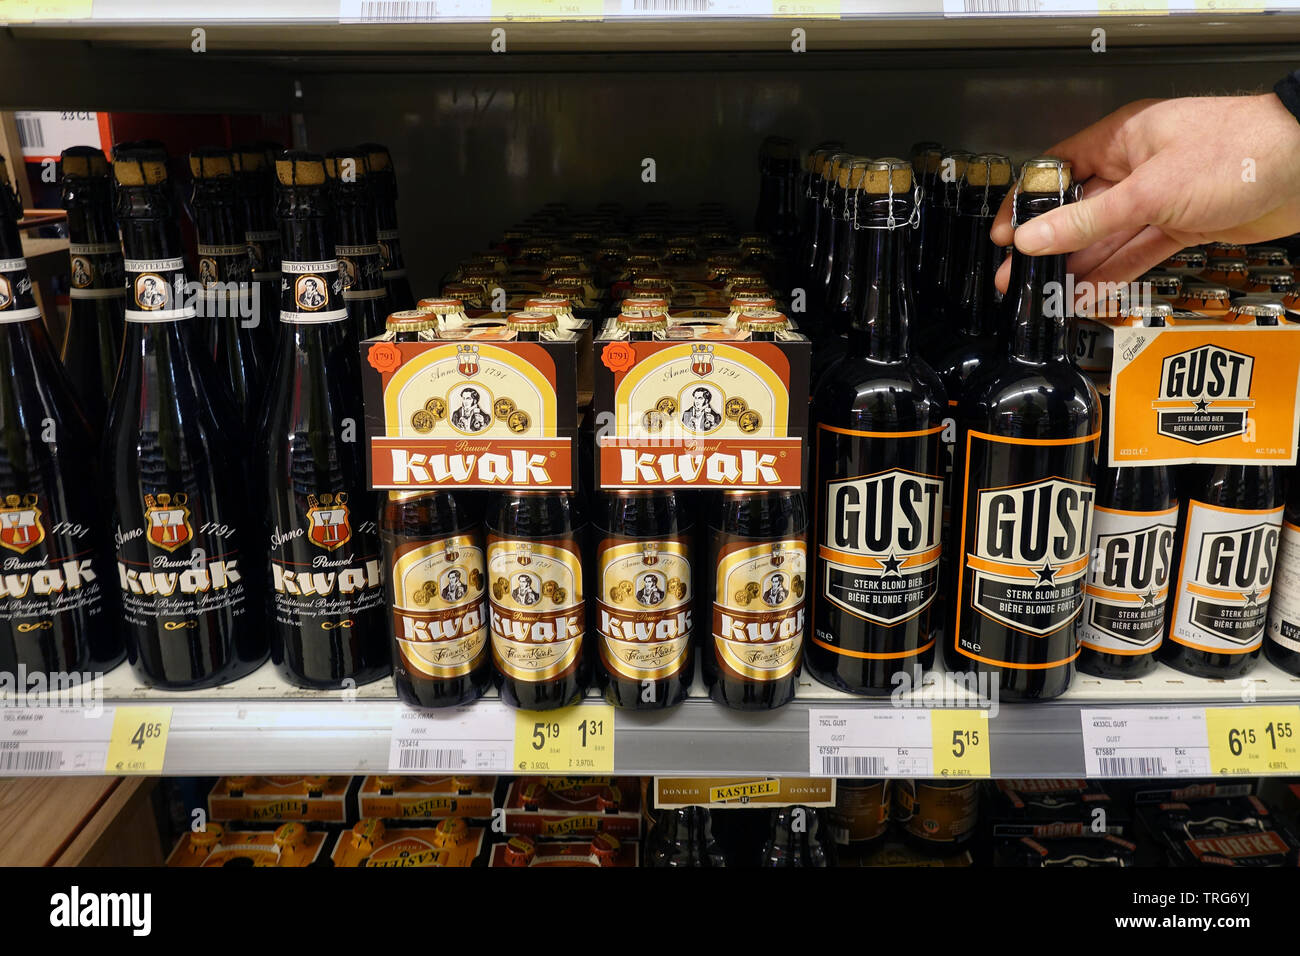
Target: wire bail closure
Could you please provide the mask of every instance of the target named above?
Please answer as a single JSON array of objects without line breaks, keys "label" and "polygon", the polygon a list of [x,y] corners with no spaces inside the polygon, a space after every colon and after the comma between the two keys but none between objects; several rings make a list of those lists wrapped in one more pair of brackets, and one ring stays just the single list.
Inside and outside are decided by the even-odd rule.
[{"label": "wire bail closure", "polygon": [[889,179],[888,206],[888,214],[884,225],[874,225],[860,224],[858,218],[858,195],[862,190],[855,191],[855,195],[853,225],[855,230],[859,229],[892,230],[902,225],[907,225],[914,229],[919,226],[921,206],[924,190],[918,183],[913,183],[912,192],[914,207],[907,220],[900,223],[894,213],[895,195],[893,185],[893,178],[890,174]]}]

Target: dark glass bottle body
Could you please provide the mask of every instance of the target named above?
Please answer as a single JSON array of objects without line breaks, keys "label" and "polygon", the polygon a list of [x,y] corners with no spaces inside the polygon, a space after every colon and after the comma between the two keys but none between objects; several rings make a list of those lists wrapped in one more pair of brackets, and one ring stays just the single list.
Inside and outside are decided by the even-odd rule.
[{"label": "dark glass bottle body", "polygon": [[257,322],[252,328],[261,364],[269,364],[280,326],[278,314],[281,290],[280,260],[281,256],[279,228],[274,215],[274,162],[282,150],[277,143],[239,147],[236,151],[239,162],[236,174],[236,191],[245,230],[245,241],[253,281],[258,284],[258,309]]},{"label": "dark glass bottle body", "polygon": [[816,680],[855,694],[891,694],[895,673],[918,666],[927,669],[933,660],[938,607],[943,467],[941,435],[948,409],[941,382],[925,362],[911,353],[911,325],[915,311],[910,289],[906,225],[911,209],[910,197],[895,197],[893,214],[900,227],[888,228],[889,196],[860,195],[859,220],[865,222],[860,313],[849,335],[849,353],[821,379],[813,399],[815,483],[813,628],[804,663]]},{"label": "dark glass bottle body", "polygon": [[596,676],[608,702],[625,709],[666,709],[685,699],[693,676],[692,638],[697,601],[692,511],[677,491],[661,490],[600,492],[595,497],[592,523],[596,533],[595,596],[600,665]]},{"label": "dark glass bottle body", "polygon": [[368,174],[374,190],[377,231],[376,236],[381,255],[381,275],[387,295],[389,313],[415,309],[415,301],[409,280],[399,233],[397,207],[398,194],[396,177],[389,151],[380,144],[364,144],[358,149],[366,151],[368,158]]},{"label": "dark glass bottle body", "polygon": [[712,603],[709,645],[702,654],[704,676],[713,700],[739,710],[772,710],[789,702],[795,696],[807,623],[806,603],[808,587],[807,538],[808,510],[802,491],[722,492],[709,509],[710,598]]},{"label": "dark glass bottle body", "polygon": [[705,807],[691,807],[660,810],[657,819],[647,838],[646,849],[646,866],[652,868],[683,868],[726,867],[726,859],[713,836],[710,811]]},{"label": "dark glass bottle body", "polygon": [[763,846],[759,864],[761,868],[822,868],[834,865],[833,844],[826,838],[825,827],[819,811],[811,807],[791,806],[772,810],[770,814],[769,832]]},{"label": "dark glass bottle body", "polygon": [[590,602],[586,592],[587,521],[581,496],[573,492],[514,491],[491,495],[484,520],[487,531],[487,572],[493,658],[501,680],[500,695],[507,704],[526,710],[549,710],[577,702],[589,684],[590,668],[586,636],[590,630]]},{"label": "dark glass bottle body", "polygon": [[1289,488],[1279,546],[1278,567],[1269,609],[1265,653],[1271,663],[1290,674],[1300,676],[1300,587],[1296,587],[1296,579],[1300,574],[1300,474],[1293,468],[1288,475]]},{"label": "dark glass bottle body", "polygon": [[335,213],[335,256],[344,299],[359,340],[381,334],[390,308],[383,276],[383,258],[378,239],[378,221],[373,187],[365,170],[365,157],[349,150],[330,154],[327,167],[330,172],[330,196]]},{"label": "dark glass bottle body", "polygon": [[[1067,350],[1070,334],[1068,318],[1045,306],[1050,282],[1064,287],[1064,256],[1032,257],[1013,252],[1012,276],[1003,307],[1008,340],[1001,360],[972,377],[958,409],[950,538],[953,601],[945,640],[949,667],[996,678],[1004,698],[1033,700],[1058,696],[1069,687],[1077,654],[1073,623],[1081,607],[1090,536],[1100,412],[1097,390],[1075,367]],[[1021,193],[1016,204],[1020,223],[1062,203],[1058,194]]]}]

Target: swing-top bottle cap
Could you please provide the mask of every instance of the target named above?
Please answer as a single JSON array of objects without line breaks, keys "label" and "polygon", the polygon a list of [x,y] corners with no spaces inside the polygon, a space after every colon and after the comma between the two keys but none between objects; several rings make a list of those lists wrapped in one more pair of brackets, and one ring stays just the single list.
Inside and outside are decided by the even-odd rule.
[{"label": "swing-top bottle cap", "polygon": [[841,188],[852,190],[858,190],[866,176],[869,158],[862,156],[855,156],[847,163],[843,165],[840,171],[838,183]]},{"label": "swing-top bottle cap", "polygon": [[325,184],[325,160],[318,154],[302,151],[287,151],[276,163],[276,172],[278,183],[287,186],[318,186]]},{"label": "swing-top bottle cap", "polygon": [[191,152],[188,159],[191,175],[196,180],[205,180],[227,178],[233,175],[234,169],[231,152],[223,149],[205,148]]},{"label": "swing-top bottle cap", "polygon": [[828,157],[826,162],[822,169],[822,176],[825,181],[833,183],[837,181],[841,167],[853,158],[852,154],[844,153],[835,153]]},{"label": "swing-top bottle cap", "polygon": [[96,148],[87,146],[73,146],[62,151],[59,162],[61,175],[65,178],[89,178],[106,177],[111,174],[110,166],[102,151]]},{"label": "swing-top bottle cap", "polygon": [[134,186],[157,185],[167,181],[167,156],[165,150],[156,146],[128,144],[117,147],[114,151],[113,169],[116,182],[123,186]]},{"label": "swing-top bottle cap", "polygon": [[[432,310],[425,311],[415,310],[405,310],[390,314],[385,321],[385,329],[392,332],[420,332],[432,330],[437,328],[436,313]],[[421,305],[429,300],[421,300]]]},{"label": "swing-top bottle cap", "polygon": [[907,161],[896,157],[867,159],[861,190],[870,195],[906,194],[911,192],[913,184],[913,165]]},{"label": "swing-top bottle cap", "polygon": [[232,152],[232,159],[236,172],[251,173],[256,173],[267,167],[268,163],[266,153],[259,147],[252,144],[235,148]]},{"label": "swing-top bottle cap", "polygon": [[329,179],[349,183],[356,182],[364,178],[368,171],[367,152],[357,148],[339,148],[326,153],[324,162],[326,175]]},{"label": "swing-top bottle cap", "polygon": [[917,177],[938,172],[943,158],[943,148],[940,143],[933,141],[921,141],[913,145],[910,151],[911,165]]},{"label": "swing-top bottle cap", "polygon": [[368,169],[371,173],[389,171],[392,167],[391,155],[387,147],[378,143],[364,143],[358,145],[357,151],[364,153],[367,161]]},{"label": "swing-top bottle cap", "polygon": [[973,186],[1004,186],[1010,184],[1012,172],[1011,161],[1006,155],[992,153],[982,153],[968,157],[965,164],[964,175],[967,184]]},{"label": "swing-top bottle cap", "polygon": [[1022,168],[1020,192],[1028,194],[1057,194],[1070,189],[1072,182],[1070,162],[1055,157],[1043,156],[1026,160]]},{"label": "swing-top bottle cap", "polygon": [[540,333],[553,332],[558,329],[558,324],[554,315],[543,312],[525,310],[512,313],[507,317],[507,327],[513,332],[533,332]]}]

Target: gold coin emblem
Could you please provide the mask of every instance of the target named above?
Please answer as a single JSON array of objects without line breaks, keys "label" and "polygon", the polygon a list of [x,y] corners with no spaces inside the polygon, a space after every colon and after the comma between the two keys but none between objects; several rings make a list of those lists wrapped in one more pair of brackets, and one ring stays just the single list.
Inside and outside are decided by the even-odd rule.
[{"label": "gold coin emblem", "polygon": [[747,402],[743,398],[737,397],[733,397],[726,400],[724,407],[724,411],[725,415],[728,420],[737,421],[748,408]]},{"label": "gold coin emblem", "polygon": [[416,431],[423,433],[427,433],[433,429],[435,424],[435,420],[432,414],[426,410],[422,409],[417,411],[412,415],[411,422]]},{"label": "gold coin emblem", "polygon": [[739,606],[747,606],[750,601],[750,596],[745,588],[744,589],[736,591],[733,596],[735,603]]},{"label": "gold coin emblem", "polygon": [[550,599],[556,604],[561,604],[567,599],[567,590],[561,587],[556,587]]},{"label": "gold coin emblem", "polygon": [[792,582],[792,588],[794,595],[798,598],[803,596],[804,588],[804,582],[801,575],[794,575]]},{"label": "gold coin emblem", "polygon": [[416,605],[421,606],[421,607],[428,603],[429,597],[424,588],[421,588],[412,593],[412,598]]},{"label": "gold coin emblem", "polygon": [[504,421],[508,421],[511,416],[516,410],[516,404],[511,398],[500,398],[495,400],[493,407],[495,417],[499,420]]},{"label": "gold coin emblem", "polygon": [[747,410],[740,415],[737,422],[739,429],[746,434],[751,434],[757,431],[761,428],[762,422],[760,414],[756,411],[752,410]]},{"label": "gold coin emblem", "polygon": [[525,432],[529,429],[531,422],[530,416],[524,411],[520,410],[516,410],[511,413],[507,420],[507,426],[512,432],[517,434]]},{"label": "gold coin emblem", "polygon": [[442,398],[434,397],[425,402],[424,408],[433,418],[436,421],[441,421],[445,419],[447,415],[447,402]]},{"label": "gold coin emblem", "polygon": [[668,419],[666,415],[657,410],[651,410],[644,413],[642,417],[642,426],[646,431],[655,432],[662,430]]},{"label": "gold coin emblem", "polygon": [[678,408],[678,404],[675,398],[665,396],[657,401],[655,407],[660,413],[667,416],[671,416],[675,414]]},{"label": "gold coin emblem", "polygon": [[470,571],[469,580],[472,588],[476,591],[482,588],[483,577],[479,569],[476,568]]},{"label": "gold coin emblem", "polygon": [[547,580],[542,584],[541,593],[545,596],[551,596],[555,591],[559,583],[554,580]]}]

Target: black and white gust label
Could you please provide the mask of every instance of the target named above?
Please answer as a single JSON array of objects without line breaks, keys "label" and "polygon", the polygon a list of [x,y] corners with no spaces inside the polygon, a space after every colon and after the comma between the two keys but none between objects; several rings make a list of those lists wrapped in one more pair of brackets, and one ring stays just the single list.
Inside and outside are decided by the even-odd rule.
[{"label": "black and white gust label", "polygon": [[1211,765],[1205,708],[1160,708],[1084,709],[1080,711],[1085,761],[1085,777],[1190,777],[1211,774]]}]

